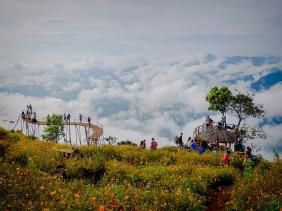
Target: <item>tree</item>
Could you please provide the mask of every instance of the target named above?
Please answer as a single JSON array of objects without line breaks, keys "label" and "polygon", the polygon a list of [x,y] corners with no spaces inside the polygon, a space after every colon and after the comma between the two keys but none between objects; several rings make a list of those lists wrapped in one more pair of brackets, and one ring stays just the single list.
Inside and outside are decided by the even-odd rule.
[{"label": "tree", "polygon": [[117,145],[127,145],[136,146],[138,145],[129,140],[123,140],[125,141],[118,142]]},{"label": "tree", "polygon": [[221,86],[223,87],[213,87],[209,92],[206,97],[206,102],[207,100],[209,104],[209,108],[207,109],[214,111],[220,111],[223,117],[224,116],[225,118],[227,112],[230,101],[232,98],[232,92],[225,86]]},{"label": "tree", "polygon": [[64,137],[64,121],[62,115],[56,114],[54,114],[50,115],[52,116],[48,115],[46,121],[46,126],[44,129],[44,133],[42,136],[44,140],[55,141],[57,142],[63,135]]},{"label": "tree", "polygon": [[115,143],[116,143],[117,138],[115,137],[110,136],[106,138],[103,139],[107,142],[109,143],[107,144],[111,144],[111,145]]},{"label": "tree", "polygon": [[263,117],[265,112],[262,105],[260,104],[256,104],[255,105],[253,97],[255,96],[248,93],[244,93],[237,91],[236,91],[235,95],[232,95],[228,108],[228,110],[236,115],[238,119],[238,122],[237,127],[240,128],[241,122],[247,118],[250,117],[256,118],[260,118]]}]

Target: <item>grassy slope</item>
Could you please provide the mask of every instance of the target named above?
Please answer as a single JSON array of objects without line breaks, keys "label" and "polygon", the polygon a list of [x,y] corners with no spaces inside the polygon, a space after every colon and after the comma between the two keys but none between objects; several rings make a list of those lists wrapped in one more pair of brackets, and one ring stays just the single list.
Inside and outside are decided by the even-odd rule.
[{"label": "grassy slope", "polygon": [[[61,159],[57,149],[70,147],[54,143],[50,143],[27,139],[24,135],[0,131],[0,150],[7,152],[0,159],[0,210],[7,208],[11,210],[89,210],[98,210],[103,207],[107,210],[163,210],[202,210],[206,209],[208,194],[218,186],[227,186],[233,184],[232,201],[228,202],[228,209],[232,210],[263,209],[267,206],[276,208],[280,206],[282,181],[281,176],[282,172],[281,161],[270,163],[262,161],[249,175],[242,178],[241,161],[237,156],[232,158],[233,167],[223,168],[220,154],[216,155],[209,153],[201,154],[180,150],[174,147],[168,147],[155,151],[143,150],[137,147],[127,146],[79,147],[79,149],[84,158]],[[268,182],[263,180],[264,176],[270,178]],[[11,144],[7,149],[7,139]],[[259,183],[265,182],[263,188]]]}]

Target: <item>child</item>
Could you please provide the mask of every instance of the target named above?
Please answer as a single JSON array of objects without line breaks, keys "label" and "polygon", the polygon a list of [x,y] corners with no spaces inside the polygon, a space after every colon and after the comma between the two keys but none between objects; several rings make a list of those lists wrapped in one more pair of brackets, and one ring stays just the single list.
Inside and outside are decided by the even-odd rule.
[{"label": "child", "polygon": [[230,162],[229,157],[230,152],[227,148],[227,150],[225,150],[222,160],[223,160],[225,168],[226,166],[227,168]]}]

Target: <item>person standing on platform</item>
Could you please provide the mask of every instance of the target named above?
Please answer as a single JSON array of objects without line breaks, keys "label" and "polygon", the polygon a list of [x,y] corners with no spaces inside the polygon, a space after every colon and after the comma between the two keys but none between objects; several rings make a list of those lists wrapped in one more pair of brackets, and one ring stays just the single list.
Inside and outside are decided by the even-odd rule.
[{"label": "person standing on platform", "polygon": [[80,124],[82,121],[82,114],[80,112],[79,117]]}]

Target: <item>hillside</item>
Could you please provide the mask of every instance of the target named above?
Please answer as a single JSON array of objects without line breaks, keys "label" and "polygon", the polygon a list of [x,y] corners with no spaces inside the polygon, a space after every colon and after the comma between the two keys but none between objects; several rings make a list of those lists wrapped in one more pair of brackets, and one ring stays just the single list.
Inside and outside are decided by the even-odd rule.
[{"label": "hillside", "polygon": [[80,153],[71,158],[65,158],[61,156],[60,149],[70,149],[70,146],[47,142],[31,140],[20,133],[4,131],[1,127],[0,132],[0,210],[126,210],[225,210],[252,210],[280,210],[282,199],[282,161],[278,159],[273,163],[263,160],[252,169],[244,169],[242,165],[242,158],[238,155],[231,155],[231,163],[230,167],[224,167],[221,160],[222,154],[213,154],[208,152],[201,155],[195,152],[189,152],[173,147],[165,147],[155,151],[145,150],[138,147],[128,146],[78,147]]}]

